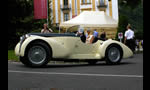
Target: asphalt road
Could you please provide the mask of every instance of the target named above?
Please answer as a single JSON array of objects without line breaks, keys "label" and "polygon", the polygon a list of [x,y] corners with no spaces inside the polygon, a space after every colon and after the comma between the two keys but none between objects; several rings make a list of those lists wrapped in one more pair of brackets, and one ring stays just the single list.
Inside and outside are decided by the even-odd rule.
[{"label": "asphalt road", "polygon": [[[104,61],[100,62],[96,65],[80,64],[48,64],[48,66],[44,68],[29,68],[24,66],[23,64],[14,62],[8,62],[8,89],[11,90],[21,90],[19,89],[28,90],[143,90],[143,54],[135,54],[133,58],[123,59],[120,65],[106,65]],[[25,89],[22,88],[27,88]],[[36,88],[41,88],[39,89]],[[62,88],[60,89],[57,88]]]}]

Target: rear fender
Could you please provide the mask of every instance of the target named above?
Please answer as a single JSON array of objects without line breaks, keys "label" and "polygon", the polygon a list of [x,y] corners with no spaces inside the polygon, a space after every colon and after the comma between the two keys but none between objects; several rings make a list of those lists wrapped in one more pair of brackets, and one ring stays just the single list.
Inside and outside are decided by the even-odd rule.
[{"label": "rear fender", "polygon": [[105,54],[107,47],[113,43],[116,43],[112,40],[110,39],[108,40],[103,42],[99,48],[100,49],[100,53],[103,58],[105,57]]},{"label": "rear fender", "polygon": [[113,40],[109,39],[109,40],[103,42],[103,43],[100,47],[100,53],[104,59],[106,51],[106,50],[108,46],[112,44],[116,44],[120,46],[123,52],[123,58],[125,58],[129,57],[133,55],[133,53],[127,46],[120,42]]}]

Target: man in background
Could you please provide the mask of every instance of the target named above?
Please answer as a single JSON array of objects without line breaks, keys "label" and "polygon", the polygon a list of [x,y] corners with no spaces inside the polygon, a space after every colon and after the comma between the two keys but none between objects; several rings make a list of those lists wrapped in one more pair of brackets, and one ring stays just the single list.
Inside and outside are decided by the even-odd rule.
[{"label": "man in background", "polygon": [[129,23],[127,26],[127,29],[124,35],[125,36],[124,40],[124,44],[126,44],[134,53],[135,49],[135,45],[134,36],[134,32],[131,28],[131,25]]},{"label": "man in background", "polygon": [[49,29],[46,23],[42,26],[44,27],[41,31],[41,33],[50,33],[54,31],[50,29]]}]

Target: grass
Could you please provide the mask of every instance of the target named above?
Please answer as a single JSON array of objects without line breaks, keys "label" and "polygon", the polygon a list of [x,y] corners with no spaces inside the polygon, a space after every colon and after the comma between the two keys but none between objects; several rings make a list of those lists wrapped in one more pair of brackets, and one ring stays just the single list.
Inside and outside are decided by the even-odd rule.
[{"label": "grass", "polygon": [[19,61],[19,58],[15,55],[14,50],[8,50],[8,60],[15,61]]}]

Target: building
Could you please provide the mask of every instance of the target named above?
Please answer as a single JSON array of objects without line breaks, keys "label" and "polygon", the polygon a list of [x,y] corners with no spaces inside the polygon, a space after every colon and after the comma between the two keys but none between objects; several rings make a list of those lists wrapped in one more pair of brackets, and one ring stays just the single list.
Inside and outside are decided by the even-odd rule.
[{"label": "building", "polygon": [[118,21],[118,0],[51,0],[51,5],[50,5],[51,10],[52,22],[54,26],[59,26],[60,23],[71,19],[78,15],[83,11],[96,11],[100,10],[98,11],[103,11],[108,15],[112,17],[114,19]]}]

